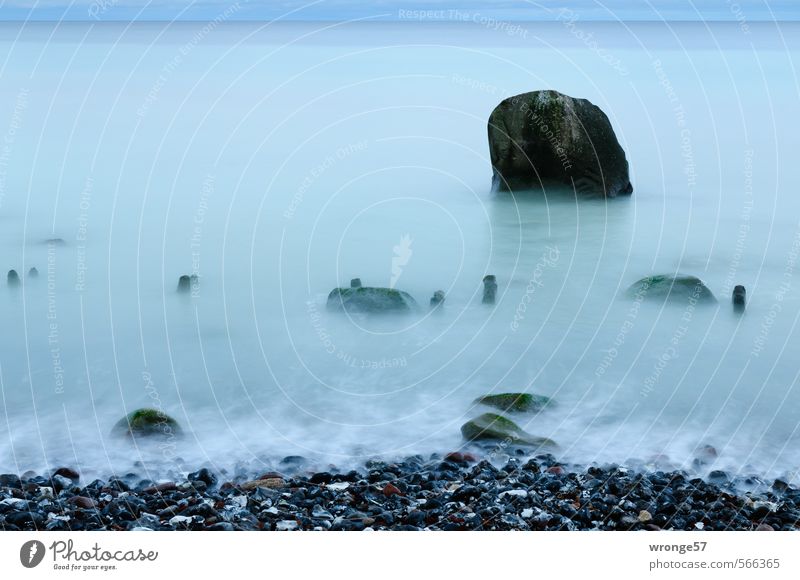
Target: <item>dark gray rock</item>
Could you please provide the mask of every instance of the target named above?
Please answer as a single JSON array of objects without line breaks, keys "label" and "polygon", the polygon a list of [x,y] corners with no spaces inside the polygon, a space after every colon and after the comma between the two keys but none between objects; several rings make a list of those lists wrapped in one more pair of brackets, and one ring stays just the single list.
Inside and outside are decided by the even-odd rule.
[{"label": "dark gray rock", "polygon": [[687,302],[693,300],[697,303],[716,303],[717,301],[714,295],[704,282],[695,276],[683,275],[662,274],[645,277],[639,280],[629,287],[627,293],[631,298],[663,301],[668,300],[672,302]]},{"label": "dark gray rock", "polygon": [[199,283],[199,277],[195,274],[190,275],[183,275],[179,277],[178,285],[177,290],[180,293],[190,293]]},{"label": "dark gray rock", "polygon": [[483,279],[484,288],[483,293],[482,304],[494,304],[496,299],[497,288],[496,277],[493,275],[486,275]]},{"label": "dark gray rock", "polygon": [[391,288],[373,287],[360,287],[338,288],[331,291],[327,300],[327,307],[329,311],[358,313],[410,312],[419,309],[416,302],[408,293]]},{"label": "dark gray rock", "polygon": [[745,287],[741,285],[736,285],[733,291],[732,298],[733,307],[735,312],[739,313],[744,312],[746,303],[746,292]]},{"label": "dark gray rock", "polygon": [[443,305],[445,299],[445,295],[443,291],[439,290],[435,292],[430,300],[430,309],[434,309]]},{"label": "dark gray rock", "polygon": [[605,113],[586,99],[577,99],[549,89],[521,94],[503,100],[492,112],[487,125],[491,160],[493,168],[493,189],[499,191],[539,189],[551,183],[564,184],[580,193],[612,197],[631,194],[633,190],[628,173],[628,162]]}]

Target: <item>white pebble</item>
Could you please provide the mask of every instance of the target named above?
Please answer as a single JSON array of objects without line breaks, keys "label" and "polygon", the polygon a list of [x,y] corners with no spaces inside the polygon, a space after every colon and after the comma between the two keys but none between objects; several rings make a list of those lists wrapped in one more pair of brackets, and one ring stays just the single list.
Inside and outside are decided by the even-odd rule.
[{"label": "white pebble", "polygon": [[281,520],[276,525],[276,531],[290,531],[298,529],[298,523],[293,520]]},{"label": "white pebble", "polygon": [[509,490],[499,493],[499,497],[511,496],[516,497],[520,497],[524,498],[528,496],[528,492],[525,490],[513,489],[515,490]]},{"label": "white pebble", "polygon": [[175,526],[182,524],[189,523],[192,521],[192,517],[176,515],[169,520],[170,525]]}]

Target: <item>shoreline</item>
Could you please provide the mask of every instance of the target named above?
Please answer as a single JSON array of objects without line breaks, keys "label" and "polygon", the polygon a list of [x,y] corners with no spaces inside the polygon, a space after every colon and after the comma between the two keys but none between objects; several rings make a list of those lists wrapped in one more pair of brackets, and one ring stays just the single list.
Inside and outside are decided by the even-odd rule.
[{"label": "shoreline", "polygon": [[135,474],[84,483],[71,468],[60,468],[50,475],[0,475],[0,530],[78,531],[83,530],[342,530],[531,530],[800,530],[800,489],[777,479],[766,485],[756,479],[757,489],[743,490],[722,471],[709,480],[693,478],[684,471],[648,472],[620,466],[572,466],[561,464],[549,453],[529,459],[511,457],[501,468],[480,454],[457,452],[424,458],[416,456],[395,462],[367,460],[359,470],[341,472],[331,466],[329,471],[315,471],[300,457],[285,457],[282,472],[224,474],[203,468],[171,481],[145,481]]}]

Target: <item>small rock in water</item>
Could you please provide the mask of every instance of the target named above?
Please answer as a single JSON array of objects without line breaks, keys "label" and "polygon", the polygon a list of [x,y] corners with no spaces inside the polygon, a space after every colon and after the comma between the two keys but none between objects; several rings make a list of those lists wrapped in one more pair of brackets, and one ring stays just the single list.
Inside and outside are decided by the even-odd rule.
[{"label": "small rock in water", "polygon": [[645,510],[641,510],[639,513],[638,517],[638,521],[642,523],[644,523],[648,522],[652,520],[652,516],[649,511]]},{"label": "small rock in water", "polygon": [[705,444],[698,448],[692,463],[697,468],[713,463],[718,458],[718,452],[713,446]]},{"label": "small rock in water", "polygon": [[484,288],[482,302],[484,304],[494,304],[496,300],[497,287],[496,278],[494,275],[486,275],[483,279]]},{"label": "small rock in water", "polygon": [[498,394],[484,396],[475,400],[474,403],[490,406],[506,412],[519,412],[519,413],[539,411],[552,404],[551,399],[545,396],[528,393],[502,393]]},{"label": "small rock in water", "polygon": [[53,475],[56,476],[56,475],[64,477],[69,479],[73,481],[77,481],[81,478],[78,472],[73,469],[66,467],[60,467],[54,471]]},{"label": "small rock in water", "polygon": [[193,482],[200,481],[206,484],[206,486],[210,487],[214,486],[217,482],[217,477],[206,468],[202,468],[196,472],[188,474],[188,480]]},{"label": "small rock in water", "polygon": [[733,307],[735,312],[739,313],[744,312],[746,303],[746,292],[745,287],[741,285],[736,285],[733,291],[732,298]]},{"label": "small rock in water", "polygon": [[494,441],[509,441],[516,444],[538,447],[556,447],[555,442],[546,438],[534,436],[523,431],[517,424],[503,416],[493,413],[486,413],[466,423],[460,428],[464,438],[470,441],[479,441],[483,440]]},{"label": "small rock in water", "polygon": [[430,301],[430,305],[431,309],[439,307],[444,304],[445,297],[444,292],[438,289],[433,295]]},{"label": "small rock in water", "polygon": [[322,485],[330,483],[332,480],[332,475],[328,472],[318,472],[320,473],[315,473],[309,478],[309,482],[313,484]]},{"label": "small rock in water", "polygon": [[161,410],[144,408],[136,410],[131,413],[116,423],[112,431],[116,435],[131,437],[138,437],[142,436],[153,437],[161,437],[167,439],[181,435],[181,430],[176,421]]},{"label": "small rock in water", "polygon": [[31,278],[37,278],[39,273],[38,274],[38,270],[34,267],[31,267],[28,273],[28,277]]},{"label": "small rock in water", "polygon": [[452,452],[445,455],[444,460],[459,464],[463,464],[474,463],[479,460],[471,453],[459,452]]},{"label": "small rock in water", "polygon": [[357,286],[348,288],[335,288],[328,295],[326,306],[329,311],[367,314],[397,312],[411,312],[419,309],[415,300],[407,293],[394,288]]},{"label": "small rock in water", "polygon": [[639,300],[646,299],[656,301],[666,301],[687,303],[691,305],[706,303],[711,304],[717,302],[714,295],[704,282],[695,276],[687,275],[659,274],[645,277],[639,280],[629,287],[627,291],[628,296]]},{"label": "small rock in water", "polygon": [[284,467],[291,467],[298,468],[303,466],[308,462],[304,457],[300,456],[292,455],[294,456],[286,456],[281,460],[280,465]]},{"label": "small rock in water", "polygon": [[20,283],[20,279],[18,274],[14,269],[8,271],[7,278],[7,284],[12,287],[18,286]]},{"label": "small rock in water", "polygon": [[708,477],[710,481],[722,482],[726,482],[730,480],[729,475],[725,471],[719,470],[714,470],[710,472]]},{"label": "small rock in water", "polygon": [[73,484],[73,480],[63,476],[59,475],[54,475],[51,479],[54,487],[58,491],[70,488]]}]

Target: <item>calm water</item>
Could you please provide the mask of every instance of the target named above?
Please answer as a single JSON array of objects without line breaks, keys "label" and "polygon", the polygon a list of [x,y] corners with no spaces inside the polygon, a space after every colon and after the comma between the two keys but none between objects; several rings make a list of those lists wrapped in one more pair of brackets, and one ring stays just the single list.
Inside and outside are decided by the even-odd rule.
[{"label": "calm water", "polygon": [[[798,54],[797,25],[601,25],[526,25],[515,36],[471,25],[403,23],[350,25],[87,25],[0,25],[0,268],[40,271],[21,288],[0,291],[0,471],[21,471],[66,463],[96,474],[128,469],[137,460],[158,476],[180,455],[191,467],[297,454],[343,465],[374,454],[389,456],[448,451],[461,446],[459,425],[478,412],[471,400],[492,391],[524,390],[555,397],[556,409],[521,423],[528,431],[558,440],[565,460],[631,462],[665,455],[676,466],[688,466],[697,445],[712,444],[721,453],[718,467],[785,477],[800,468],[798,362],[800,299],[800,174],[796,120],[800,94],[794,66]],[[576,201],[562,192],[513,197],[491,194],[485,120],[502,97],[543,87],[590,99],[607,112],[630,159],[635,194],[629,199]],[[323,305],[330,289],[358,275],[368,285],[397,285],[425,304],[436,289],[447,292],[446,308],[437,316],[361,320],[327,313]],[[625,287],[644,274],[681,271],[702,277],[721,300],[717,306],[696,309],[636,303],[622,295]],[[188,434],[175,448],[132,447],[107,435],[125,411],[155,404],[177,418]],[[480,305],[481,277],[496,274],[501,298],[494,309]],[[735,283],[748,287],[746,315],[734,317],[728,298]],[[194,297],[176,295],[177,277],[195,272],[201,280]]]}]

